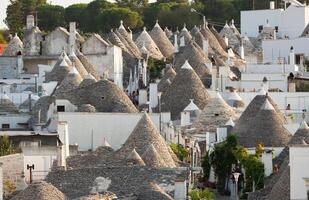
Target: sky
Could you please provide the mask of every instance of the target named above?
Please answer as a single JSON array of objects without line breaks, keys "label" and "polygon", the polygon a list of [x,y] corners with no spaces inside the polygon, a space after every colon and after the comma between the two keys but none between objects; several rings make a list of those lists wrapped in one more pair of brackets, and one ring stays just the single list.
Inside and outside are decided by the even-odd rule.
[{"label": "sky", "polygon": [[[56,5],[60,5],[66,7],[72,4],[79,3],[88,3],[92,1],[93,0],[47,0],[47,2]],[[0,29],[3,28],[7,27],[6,26],[3,21],[6,17],[6,9],[9,3],[9,0],[0,0]]]}]

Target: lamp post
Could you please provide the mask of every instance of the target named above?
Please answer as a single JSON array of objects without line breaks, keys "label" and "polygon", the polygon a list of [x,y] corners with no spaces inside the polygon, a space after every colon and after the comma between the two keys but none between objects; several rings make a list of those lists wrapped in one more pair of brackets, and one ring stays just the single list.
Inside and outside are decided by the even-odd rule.
[{"label": "lamp post", "polygon": [[195,13],[203,17],[203,23],[205,26],[206,22],[206,18],[205,15],[199,12],[193,8],[191,8],[190,11]]},{"label": "lamp post", "polygon": [[33,180],[32,177],[32,170],[34,170],[34,164],[30,165],[27,164],[27,170],[31,171],[30,172],[30,184],[31,184]]},{"label": "lamp post", "polygon": [[[159,113],[159,132],[161,136],[161,98],[162,92],[158,92],[157,97],[158,95],[158,99]],[[166,139],[166,133],[165,135],[165,141]]]},{"label": "lamp post", "polygon": [[235,172],[234,171],[233,176],[235,180],[235,199],[238,200],[238,179],[240,175],[240,173],[236,172]]}]

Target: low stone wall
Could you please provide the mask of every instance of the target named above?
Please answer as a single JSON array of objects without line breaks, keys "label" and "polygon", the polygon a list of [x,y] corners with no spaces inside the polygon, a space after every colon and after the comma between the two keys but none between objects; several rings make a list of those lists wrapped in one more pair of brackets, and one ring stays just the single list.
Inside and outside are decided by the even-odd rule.
[{"label": "low stone wall", "polygon": [[24,159],[23,154],[11,154],[13,155],[9,155],[0,157],[0,162],[3,163],[2,167],[3,171],[3,175],[4,181],[6,180],[10,180],[17,188],[17,190],[19,186],[17,185],[22,181],[21,176],[24,169]]}]

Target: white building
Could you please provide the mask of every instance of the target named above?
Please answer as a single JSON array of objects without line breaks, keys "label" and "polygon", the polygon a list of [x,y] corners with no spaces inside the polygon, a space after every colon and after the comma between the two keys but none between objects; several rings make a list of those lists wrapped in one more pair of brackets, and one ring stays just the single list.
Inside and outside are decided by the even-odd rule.
[{"label": "white building", "polygon": [[300,145],[298,146],[292,146],[289,151],[290,153],[290,199],[293,200],[304,200],[308,198],[309,184],[309,170],[306,169],[309,165],[309,147],[306,145]]},{"label": "white building", "polygon": [[[79,150],[86,151],[90,149],[95,150],[98,146],[102,146],[105,141],[106,141],[110,144],[112,148],[119,149],[124,143],[135,127],[136,125],[143,115],[143,113],[94,113],[72,112],[58,112],[58,122],[66,122],[68,125],[68,136],[69,144],[76,144],[79,146]],[[170,117],[170,113],[161,113],[161,129],[164,138],[163,125],[171,121]],[[152,113],[150,117],[158,130],[160,129],[160,113]],[[63,131],[63,127],[58,125],[58,132],[61,139],[65,131]]]},{"label": "white building", "polygon": [[257,10],[241,11],[241,34],[245,35],[245,34],[249,37],[257,37],[259,33],[263,28],[264,25],[268,23],[277,30],[278,37],[286,38],[284,37],[294,38],[300,36],[307,25],[309,21],[309,6],[304,5],[300,3],[296,0],[283,0],[285,7],[289,3],[291,4],[285,9],[275,9],[274,1],[270,2],[270,8],[265,10]]}]

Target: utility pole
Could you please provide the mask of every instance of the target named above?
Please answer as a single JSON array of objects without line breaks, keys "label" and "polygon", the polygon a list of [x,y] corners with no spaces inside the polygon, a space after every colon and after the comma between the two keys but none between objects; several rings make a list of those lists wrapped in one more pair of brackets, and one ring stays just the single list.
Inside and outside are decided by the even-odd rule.
[{"label": "utility pole", "polygon": [[254,11],[255,9],[255,0],[252,0],[253,4],[252,2],[252,7]]}]

